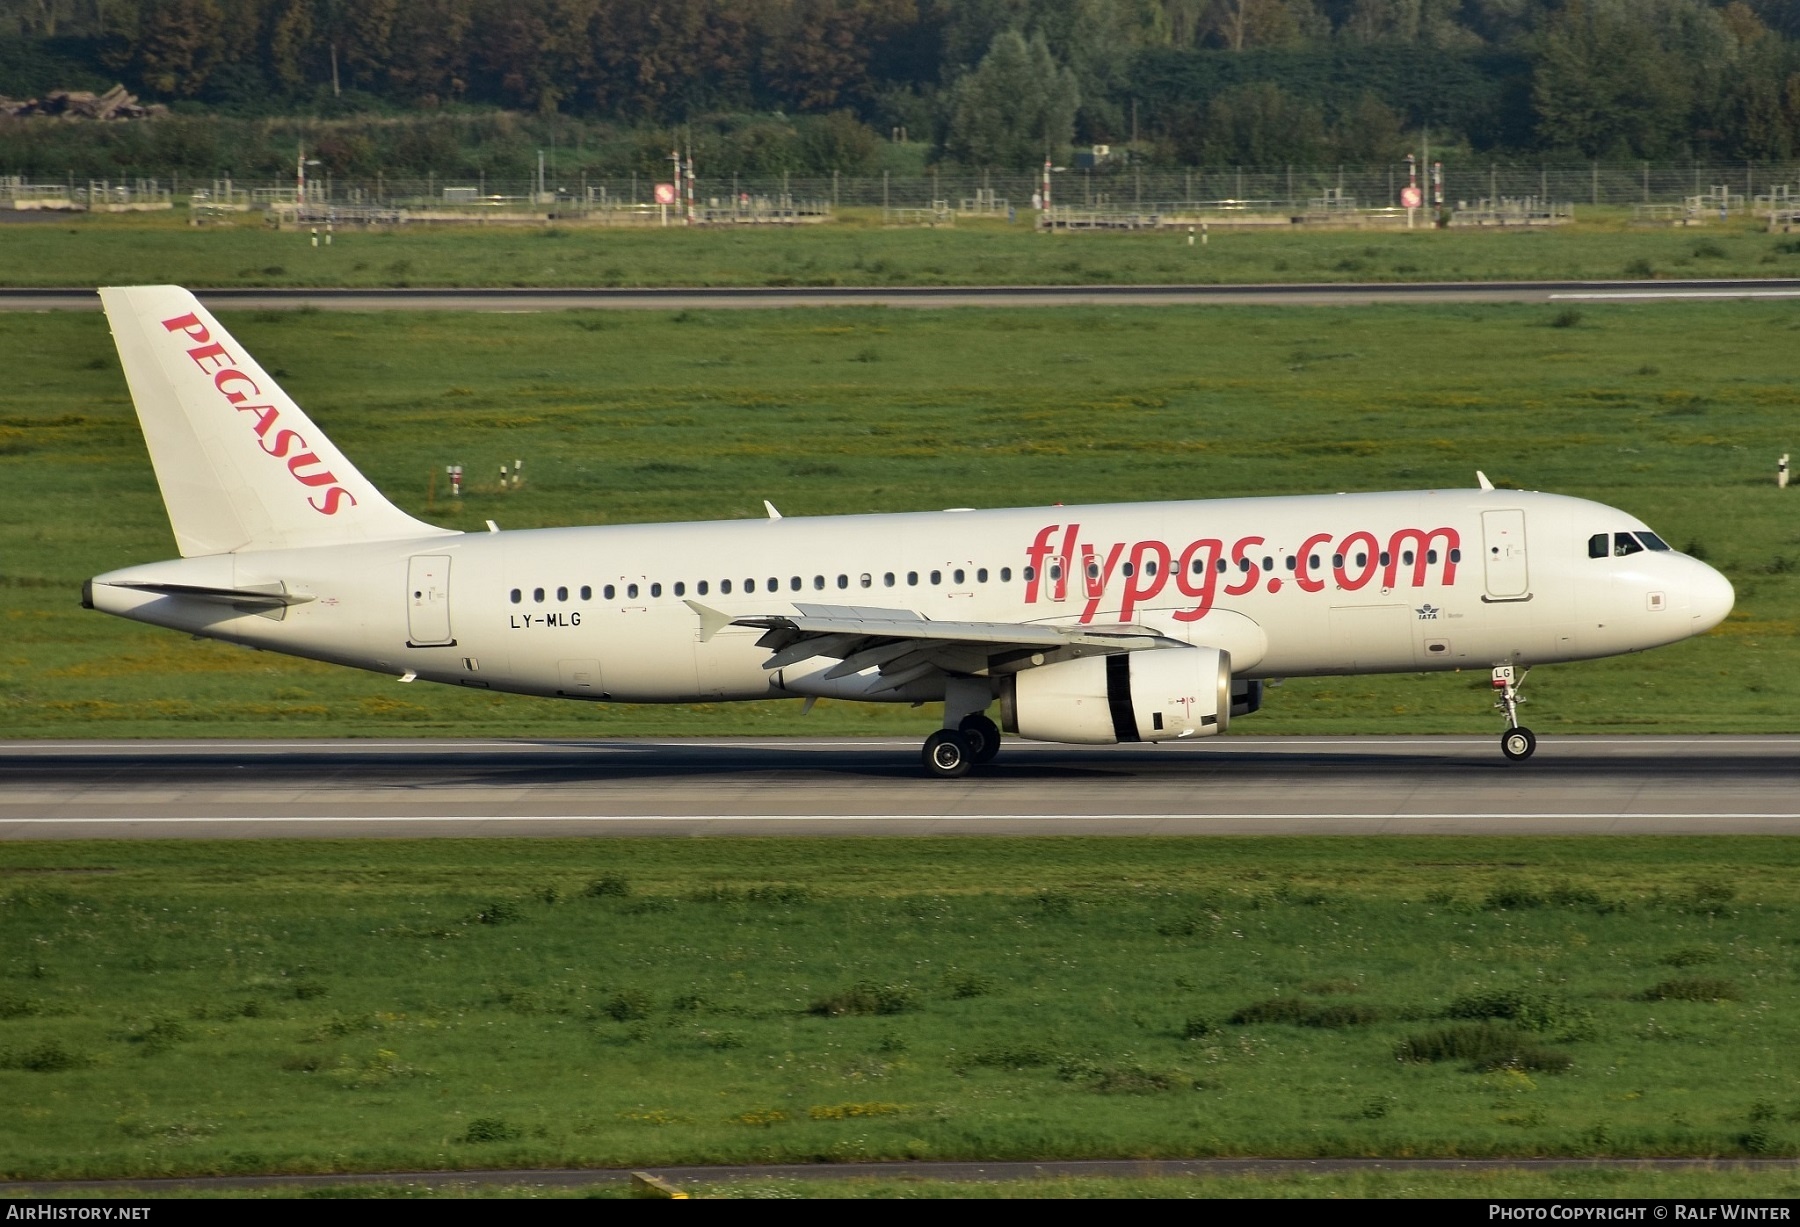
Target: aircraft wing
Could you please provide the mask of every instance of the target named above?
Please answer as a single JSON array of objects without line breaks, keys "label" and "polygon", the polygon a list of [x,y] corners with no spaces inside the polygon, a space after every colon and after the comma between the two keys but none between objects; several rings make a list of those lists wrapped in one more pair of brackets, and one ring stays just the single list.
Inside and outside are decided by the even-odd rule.
[{"label": "aircraft wing", "polygon": [[878,668],[883,682],[869,693],[895,689],[936,672],[968,676],[1010,666],[1029,667],[1064,659],[1184,645],[1148,628],[1127,625],[1103,628],[1035,623],[935,621],[908,610],[843,606],[795,604],[796,614],[733,617],[691,601],[685,602],[702,617],[703,640],[729,625],[763,629],[757,645],[772,651],[763,668],[773,670],[821,656],[840,661],[822,676],[828,681]]}]

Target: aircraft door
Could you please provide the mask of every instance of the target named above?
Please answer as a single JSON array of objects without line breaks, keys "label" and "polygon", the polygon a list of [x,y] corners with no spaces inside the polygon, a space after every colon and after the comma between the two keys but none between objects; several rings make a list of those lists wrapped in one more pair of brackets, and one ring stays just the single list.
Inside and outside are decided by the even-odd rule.
[{"label": "aircraft door", "polygon": [[411,556],[408,567],[408,646],[414,647],[451,645],[455,643],[451,629],[449,598],[450,557],[441,555]]},{"label": "aircraft door", "polygon": [[1495,510],[1482,512],[1486,591],[1490,598],[1499,600],[1516,599],[1527,596],[1529,587],[1524,514],[1523,510]]}]

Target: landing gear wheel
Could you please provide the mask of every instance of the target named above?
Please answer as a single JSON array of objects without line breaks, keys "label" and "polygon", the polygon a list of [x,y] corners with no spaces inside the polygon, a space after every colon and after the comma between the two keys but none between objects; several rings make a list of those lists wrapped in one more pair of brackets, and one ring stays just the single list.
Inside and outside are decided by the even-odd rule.
[{"label": "landing gear wheel", "polygon": [[1535,750],[1536,740],[1531,730],[1523,727],[1517,727],[1504,732],[1501,739],[1502,754],[1508,759],[1515,762],[1521,762],[1531,757]]},{"label": "landing gear wheel", "polygon": [[962,719],[958,729],[968,745],[971,759],[975,765],[984,765],[992,761],[1000,751],[1001,739],[1000,728],[985,715],[975,714]]},{"label": "landing gear wheel", "polygon": [[967,774],[973,764],[974,757],[967,739],[958,730],[940,729],[929,736],[923,745],[922,758],[927,772],[939,778],[958,778]]}]

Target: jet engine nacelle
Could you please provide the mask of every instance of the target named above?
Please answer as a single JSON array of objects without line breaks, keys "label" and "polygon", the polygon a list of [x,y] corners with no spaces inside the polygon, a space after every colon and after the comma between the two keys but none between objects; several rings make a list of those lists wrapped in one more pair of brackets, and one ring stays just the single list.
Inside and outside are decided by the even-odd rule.
[{"label": "jet engine nacelle", "polygon": [[1002,720],[1005,730],[1031,740],[1089,744],[1173,740],[1223,733],[1233,712],[1233,687],[1229,654],[1210,647],[1178,647],[1076,659],[1029,669],[1012,676],[1002,690]]}]

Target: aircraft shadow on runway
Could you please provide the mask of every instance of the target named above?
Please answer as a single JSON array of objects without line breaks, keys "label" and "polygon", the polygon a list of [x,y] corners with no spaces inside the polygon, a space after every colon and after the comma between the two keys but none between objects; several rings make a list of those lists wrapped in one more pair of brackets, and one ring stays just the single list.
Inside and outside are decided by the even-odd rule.
[{"label": "aircraft shadow on runway", "polygon": [[609,741],[549,749],[484,752],[478,748],[351,752],[327,747],[237,754],[227,750],[89,754],[56,751],[0,758],[0,777],[16,787],[372,788],[501,787],[672,782],[737,777],[759,781],[784,773],[799,779],[862,779],[935,788],[977,785],[986,781],[1018,783],[1087,780],[1217,783],[1265,780],[1317,784],[1332,779],[1454,778],[1465,788],[1543,782],[1596,784],[1605,781],[1639,785],[1650,779],[1730,779],[1740,783],[1793,782],[1796,768],[1787,757],[1699,752],[1650,756],[1564,749],[1523,764],[1507,763],[1495,750],[1471,745],[1463,753],[1335,750],[1035,747],[1005,750],[997,761],[950,785],[924,777],[915,751],[900,747],[670,744]]}]

